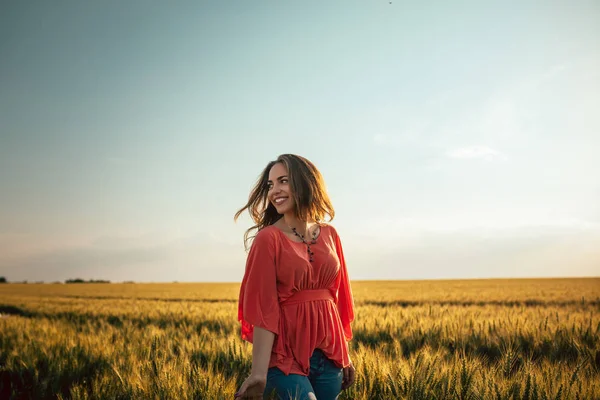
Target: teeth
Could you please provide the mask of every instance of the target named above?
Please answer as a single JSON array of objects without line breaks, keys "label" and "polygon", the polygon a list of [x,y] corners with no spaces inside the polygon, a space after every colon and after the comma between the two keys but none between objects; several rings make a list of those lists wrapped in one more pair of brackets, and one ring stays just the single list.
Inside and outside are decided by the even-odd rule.
[{"label": "teeth", "polygon": [[275,203],[279,204],[286,200],[285,198],[277,198],[276,200],[275,198]]}]

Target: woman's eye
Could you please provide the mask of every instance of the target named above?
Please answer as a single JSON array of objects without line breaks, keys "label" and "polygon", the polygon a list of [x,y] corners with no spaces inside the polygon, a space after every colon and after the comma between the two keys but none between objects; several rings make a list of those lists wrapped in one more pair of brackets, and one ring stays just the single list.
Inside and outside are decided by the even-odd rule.
[{"label": "woman's eye", "polygon": [[288,183],[288,179],[283,179],[282,178],[281,183]]}]

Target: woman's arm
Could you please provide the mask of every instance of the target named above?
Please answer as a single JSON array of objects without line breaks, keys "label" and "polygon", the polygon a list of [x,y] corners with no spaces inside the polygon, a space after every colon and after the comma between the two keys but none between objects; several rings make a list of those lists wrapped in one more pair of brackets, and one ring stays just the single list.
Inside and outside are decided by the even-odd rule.
[{"label": "woman's arm", "polygon": [[252,367],[250,376],[245,380],[238,391],[235,395],[236,398],[247,399],[262,399],[266,385],[269,362],[275,334],[265,329],[256,326],[254,327],[253,344]]},{"label": "woman's arm", "polygon": [[238,309],[238,318],[242,324],[242,339],[253,343],[253,349],[251,375],[244,381],[235,398],[252,399],[261,399],[265,388],[270,358],[275,337],[278,333],[280,313],[277,286],[275,241],[272,235],[267,231],[260,231],[255,238],[247,258],[246,271],[241,285]]},{"label": "woman's arm", "polygon": [[266,377],[274,340],[274,333],[262,328],[255,326],[254,328],[253,357],[251,375],[262,376]]},{"label": "woman's arm", "polygon": [[346,341],[350,341],[353,335],[352,333],[351,324],[354,319],[354,303],[350,280],[340,239],[336,231],[335,242],[336,252],[340,262],[339,284],[336,298],[336,302],[340,316],[341,321],[343,326],[344,334]]}]

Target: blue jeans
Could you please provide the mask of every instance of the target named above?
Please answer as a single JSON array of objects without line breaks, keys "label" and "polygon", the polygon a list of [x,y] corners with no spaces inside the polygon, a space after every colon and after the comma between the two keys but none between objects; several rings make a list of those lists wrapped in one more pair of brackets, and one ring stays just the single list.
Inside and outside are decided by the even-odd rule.
[{"label": "blue jeans", "polygon": [[[319,400],[336,400],[340,392],[343,378],[343,371],[327,358],[321,350],[316,349],[313,353],[310,359],[310,369],[309,376],[294,374],[285,375],[281,370],[276,367],[270,368],[267,375],[267,382],[263,399],[290,400],[309,400],[308,394],[311,393]],[[275,395],[270,397],[273,391]]]}]

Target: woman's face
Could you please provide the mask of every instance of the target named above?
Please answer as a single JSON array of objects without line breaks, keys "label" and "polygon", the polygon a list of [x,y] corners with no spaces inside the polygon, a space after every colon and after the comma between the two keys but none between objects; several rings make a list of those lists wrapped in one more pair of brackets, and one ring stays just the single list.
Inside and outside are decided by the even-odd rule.
[{"label": "woman's face", "polygon": [[289,183],[289,180],[287,168],[281,163],[275,163],[270,171],[267,184],[268,186],[268,199],[274,206],[279,214],[284,214],[293,211],[295,206],[294,201]]}]

